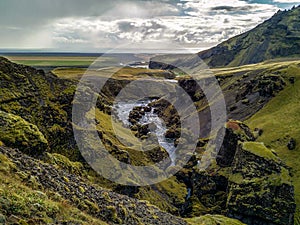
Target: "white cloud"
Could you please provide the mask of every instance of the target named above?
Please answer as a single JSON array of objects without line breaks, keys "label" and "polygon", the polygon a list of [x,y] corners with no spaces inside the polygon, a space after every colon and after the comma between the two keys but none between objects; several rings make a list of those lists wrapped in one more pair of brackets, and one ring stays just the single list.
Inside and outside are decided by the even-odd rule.
[{"label": "white cloud", "polygon": [[300,1],[294,0],[273,0],[273,2],[278,3],[296,3],[300,4]]},{"label": "white cloud", "polygon": [[252,28],[266,19],[272,16],[279,8],[268,4],[251,4],[241,0],[230,0],[226,1],[210,0],[189,0],[171,4],[170,1],[160,2],[148,1],[128,2],[124,2],[101,16],[95,17],[75,17],[56,20],[52,27],[53,41],[57,46],[63,46],[88,48],[87,50],[95,48],[113,48],[122,44],[126,44],[132,48],[150,48],[154,49],[163,48],[172,48],[172,45],[180,45],[183,47],[199,49],[209,47]]}]

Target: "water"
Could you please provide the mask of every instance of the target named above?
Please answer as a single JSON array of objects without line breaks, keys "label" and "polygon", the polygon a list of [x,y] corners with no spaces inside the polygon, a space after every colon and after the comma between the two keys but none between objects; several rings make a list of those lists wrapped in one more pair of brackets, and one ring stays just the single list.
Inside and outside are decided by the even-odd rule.
[{"label": "water", "polygon": [[[155,134],[158,140],[159,145],[165,149],[168,153],[171,160],[171,165],[175,165],[176,155],[175,151],[176,149],[174,145],[174,140],[165,138],[165,134],[167,130],[166,126],[163,120],[159,118],[159,116],[158,115],[154,113],[154,109],[152,108],[151,112],[146,112],[144,116],[140,119],[139,123],[142,125],[148,124],[152,123],[156,125],[156,128],[152,131],[151,132]],[[139,106],[146,107],[150,102],[151,104],[152,100],[143,100],[145,101],[131,102],[120,102],[116,103],[113,109],[114,112],[117,118],[122,121],[125,126],[129,128],[130,124],[131,125],[129,121],[128,122],[129,115],[133,108]]]}]

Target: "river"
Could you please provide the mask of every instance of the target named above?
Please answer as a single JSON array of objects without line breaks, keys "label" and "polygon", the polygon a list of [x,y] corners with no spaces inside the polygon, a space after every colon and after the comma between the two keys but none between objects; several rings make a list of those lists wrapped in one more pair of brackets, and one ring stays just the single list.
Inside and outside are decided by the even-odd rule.
[{"label": "river", "polygon": [[[139,120],[139,124],[143,125],[152,123],[156,125],[156,128],[150,132],[156,133],[155,134],[158,140],[159,145],[167,151],[169,155],[171,162],[171,166],[175,165],[176,157],[176,148],[174,145],[174,140],[165,138],[165,134],[167,130],[167,128],[163,120],[159,118],[159,116],[158,115],[154,113],[154,108],[152,108],[150,112],[145,112],[145,115]],[[131,124],[128,119],[129,119],[129,115],[133,108],[139,106],[144,107],[146,106],[154,100],[150,100],[148,99],[146,100],[142,100],[135,102],[119,102],[115,103],[113,109],[113,113],[125,126],[129,128]]]}]

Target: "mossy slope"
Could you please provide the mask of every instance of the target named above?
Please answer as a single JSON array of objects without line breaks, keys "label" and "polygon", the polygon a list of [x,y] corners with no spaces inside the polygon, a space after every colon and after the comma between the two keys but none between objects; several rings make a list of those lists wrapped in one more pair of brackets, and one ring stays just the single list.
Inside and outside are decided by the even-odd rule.
[{"label": "mossy slope", "polygon": [[34,155],[38,155],[47,150],[48,146],[48,142],[43,135],[36,126],[26,121],[18,116],[0,111],[0,140],[7,146],[15,147],[29,154]]},{"label": "mossy slope", "polygon": [[299,101],[300,91],[300,69],[299,64],[289,65],[288,69],[284,67],[281,71],[287,78],[291,78],[295,82],[287,84],[288,86],[274,98],[261,110],[247,121],[246,122],[249,126],[253,128],[257,127],[263,130],[263,134],[257,140],[263,142],[269,147],[275,150],[278,155],[286,164],[292,168],[293,174],[293,183],[295,187],[295,196],[297,204],[297,212],[295,216],[296,224],[300,223],[300,184],[299,179],[300,175],[299,158],[299,154],[300,148],[298,144],[294,150],[290,151],[287,146],[291,138],[295,139],[297,143],[300,143],[299,121],[300,115],[300,106]]}]

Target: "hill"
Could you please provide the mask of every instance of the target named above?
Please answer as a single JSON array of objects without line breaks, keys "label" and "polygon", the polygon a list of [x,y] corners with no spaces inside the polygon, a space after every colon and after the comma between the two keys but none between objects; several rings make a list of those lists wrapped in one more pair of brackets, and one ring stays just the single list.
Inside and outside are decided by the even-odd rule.
[{"label": "hill", "polygon": [[[287,11],[279,11],[272,17],[256,27],[249,31],[225,41],[212,48],[203,51],[197,54],[210,68],[222,67],[232,67],[262,62],[268,60],[284,58],[299,58],[300,56],[300,8],[299,6]],[[167,68],[167,67],[158,62],[165,62],[160,58],[165,56],[158,56],[151,59],[150,68],[156,69],[161,68]],[[180,56],[177,57],[173,55],[171,58],[173,58],[173,62],[177,62],[178,59],[185,61],[185,65],[193,67],[195,62],[194,60]]]},{"label": "hill", "polygon": [[211,49],[198,53],[198,56],[206,62],[210,67],[237,66],[256,63],[272,59],[288,57],[299,57],[300,55],[299,51],[300,47],[300,6],[287,11],[279,11],[271,18],[249,31],[238,36],[232,38],[222,43]]}]

